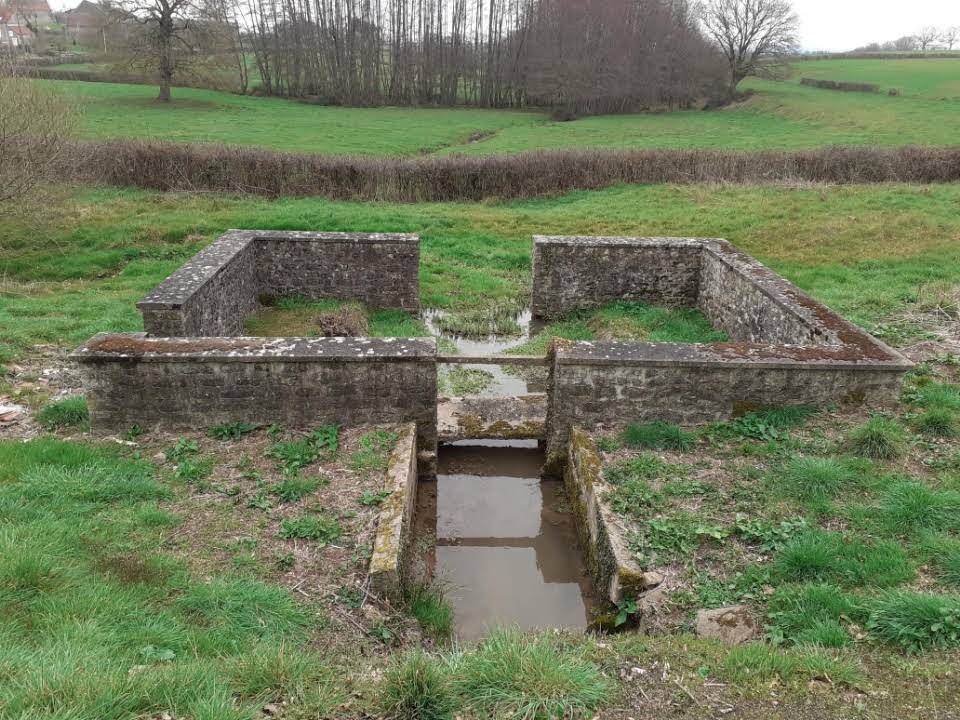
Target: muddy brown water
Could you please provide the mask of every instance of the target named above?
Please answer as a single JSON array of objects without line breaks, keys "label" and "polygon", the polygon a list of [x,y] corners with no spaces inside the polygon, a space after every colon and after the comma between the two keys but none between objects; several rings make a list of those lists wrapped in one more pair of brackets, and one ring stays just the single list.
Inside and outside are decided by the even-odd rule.
[{"label": "muddy brown water", "polygon": [[496,626],[511,626],[526,630],[552,628],[585,629],[595,606],[589,578],[584,567],[571,512],[565,511],[560,482],[539,479],[543,456],[535,441],[459,442],[440,448],[437,482],[421,483],[418,507],[418,528],[435,532],[436,541],[432,557],[427,560],[453,608],[455,633],[462,640],[479,639]]}]

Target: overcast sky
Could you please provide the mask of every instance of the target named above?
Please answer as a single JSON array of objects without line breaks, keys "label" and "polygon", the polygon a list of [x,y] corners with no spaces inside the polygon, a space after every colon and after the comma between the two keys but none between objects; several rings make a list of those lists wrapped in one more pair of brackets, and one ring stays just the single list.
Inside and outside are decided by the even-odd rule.
[{"label": "overcast sky", "polygon": [[802,48],[806,50],[822,50],[845,51],[874,42],[883,42],[914,33],[924,26],[930,25],[942,28],[960,25],[960,0],[793,0],[792,4],[801,21],[800,34]]},{"label": "overcast sky", "polygon": [[[960,25],[960,0],[793,0],[792,4],[801,21],[801,45],[804,50],[846,51],[874,42],[887,42],[917,32],[921,27],[930,25],[942,28]],[[48,0],[55,10],[76,7],[81,0]]]}]

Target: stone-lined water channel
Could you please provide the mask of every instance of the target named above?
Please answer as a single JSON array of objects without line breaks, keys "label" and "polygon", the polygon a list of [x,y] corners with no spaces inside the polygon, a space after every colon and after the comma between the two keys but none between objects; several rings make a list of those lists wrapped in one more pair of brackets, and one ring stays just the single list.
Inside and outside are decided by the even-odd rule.
[{"label": "stone-lined water channel", "polygon": [[420,483],[417,524],[419,532],[436,538],[428,563],[454,609],[455,635],[464,640],[480,638],[493,626],[515,626],[522,629],[549,628],[585,629],[595,604],[577,540],[572,514],[565,510],[560,481],[540,479],[543,456],[535,440],[521,441],[461,441],[440,448],[437,480]]}]

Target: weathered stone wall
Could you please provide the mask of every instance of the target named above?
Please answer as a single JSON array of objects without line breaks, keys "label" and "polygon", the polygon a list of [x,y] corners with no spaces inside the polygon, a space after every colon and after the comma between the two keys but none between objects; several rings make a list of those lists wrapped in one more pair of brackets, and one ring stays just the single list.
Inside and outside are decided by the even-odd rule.
[{"label": "weathered stone wall", "polygon": [[834,403],[883,404],[897,401],[903,374],[912,364],[895,354],[886,359],[844,359],[847,347],[823,348],[816,352],[803,348],[741,343],[703,345],[603,342],[565,344],[555,349],[550,381],[547,427],[547,451],[563,450],[571,424],[592,429],[595,425],[658,419],[680,424],[691,424],[722,421],[755,408],[799,404],[825,405]]},{"label": "weathered stone wall", "polygon": [[257,274],[260,294],[279,297],[303,296],[313,299],[337,299],[354,300],[374,309],[398,309],[410,312],[419,312],[419,239],[416,235],[341,233],[259,233],[257,239]]},{"label": "weathered stone wall", "polygon": [[301,296],[313,299],[334,299],[355,300],[375,309],[394,308],[416,313],[419,309],[419,239],[416,235],[253,231],[231,230],[199,253],[138,303],[147,334],[159,337],[210,337],[239,335],[243,333],[244,319],[258,310],[260,296]]},{"label": "weathered stone wall", "polygon": [[557,237],[535,236],[533,240],[533,270],[531,310],[534,317],[553,320],[580,308],[593,308],[618,300],[655,303],[660,305],[680,307],[695,307],[700,280],[702,240],[677,238]]},{"label": "weathered stone wall", "polygon": [[151,335],[166,337],[228,336],[242,334],[245,318],[259,308],[254,237],[248,232],[230,231],[201,251],[136,305],[142,314],[145,331]]},{"label": "weathered stone wall", "polygon": [[634,600],[660,582],[652,573],[644,573],[628,549],[621,527],[610,510],[602,501],[610,489],[604,481],[599,453],[588,435],[575,427],[570,433],[564,472],[564,485],[575,515],[577,532],[598,597],[604,605],[619,605],[627,598]]},{"label": "weathered stone wall", "polygon": [[724,331],[736,342],[759,342],[777,344],[816,345],[838,343],[837,334],[823,323],[819,323],[810,309],[797,303],[795,298],[801,291],[751,257],[737,250],[726,241],[705,241],[701,261],[700,287],[697,305],[714,327]]},{"label": "weathered stone wall", "polygon": [[223,422],[246,421],[261,424],[279,422],[298,428],[333,422],[350,425],[414,422],[417,426],[419,448],[427,453],[436,451],[436,349],[433,339],[257,338],[150,338],[143,334],[114,334],[100,333],[72,354],[83,372],[92,428],[122,430],[136,423],[143,427],[196,428]]},{"label": "weathered stone wall", "polygon": [[406,562],[414,511],[416,506],[418,470],[415,426],[410,425],[401,432],[388,463],[387,474],[383,489],[389,493],[382,504],[378,520],[377,530],[369,566],[368,576],[371,592],[400,600],[401,593],[402,569]]}]

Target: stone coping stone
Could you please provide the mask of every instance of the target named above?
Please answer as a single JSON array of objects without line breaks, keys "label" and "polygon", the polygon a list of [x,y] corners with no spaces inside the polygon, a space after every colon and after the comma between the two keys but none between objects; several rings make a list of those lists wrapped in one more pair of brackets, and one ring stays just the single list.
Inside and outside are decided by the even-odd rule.
[{"label": "stone coping stone", "polygon": [[707,244],[713,242],[726,242],[720,239],[710,238],[678,237],[637,237],[615,236],[556,236],[534,235],[533,240],[535,245],[550,246],[580,246],[587,245],[594,246],[660,248],[682,248],[701,249]]},{"label": "stone coping stone", "polygon": [[372,360],[383,362],[399,362],[436,357],[436,344],[433,338],[339,338],[185,337],[149,337],[144,333],[98,333],[69,356],[77,362],[86,362],[131,359],[143,362],[168,362],[185,360],[227,362],[302,361],[368,362]]},{"label": "stone coping stone", "polygon": [[390,493],[385,499],[379,512],[377,529],[370,561],[368,574],[371,590],[376,593],[396,598],[400,595],[405,552],[409,542],[409,536],[416,500],[417,486],[416,424],[408,424],[401,432],[389,459],[386,479],[383,488]]},{"label": "stone coping stone", "polygon": [[695,367],[714,366],[727,368],[812,369],[876,370],[881,369],[906,371],[914,365],[892,349],[887,354],[881,346],[869,354],[860,354],[857,347],[843,346],[782,345],[749,343],[723,343],[701,344],[632,342],[612,341],[566,341],[555,343],[555,362],[559,365],[590,365]]},{"label": "stone coping stone", "polygon": [[230,229],[202,250],[136,304],[139,309],[168,309],[179,307],[206,283],[255,242],[262,240],[293,242],[308,242],[316,244],[371,244],[386,243],[419,245],[419,236],[414,234],[392,233],[368,233],[248,230]]}]

